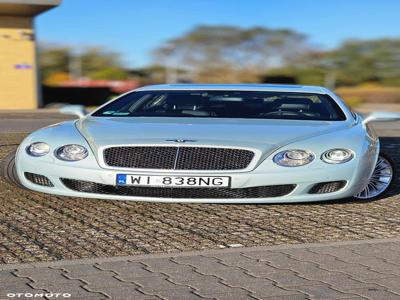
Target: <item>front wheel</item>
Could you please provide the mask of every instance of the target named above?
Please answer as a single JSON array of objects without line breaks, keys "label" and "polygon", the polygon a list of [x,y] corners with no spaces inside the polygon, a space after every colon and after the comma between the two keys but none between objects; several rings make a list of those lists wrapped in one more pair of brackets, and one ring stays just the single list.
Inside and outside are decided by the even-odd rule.
[{"label": "front wheel", "polygon": [[20,188],[24,188],[22,184],[21,184],[17,174],[15,163],[15,157],[16,151],[14,151],[10,153],[1,161],[0,162],[0,176],[4,178],[7,182],[11,183],[11,184]]},{"label": "front wheel", "polygon": [[380,153],[372,175],[366,187],[362,191],[352,197],[358,200],[370,200],[378,198],[385,195],[392,183],[395,171],[393,162],[391,160],[386,154]]}]

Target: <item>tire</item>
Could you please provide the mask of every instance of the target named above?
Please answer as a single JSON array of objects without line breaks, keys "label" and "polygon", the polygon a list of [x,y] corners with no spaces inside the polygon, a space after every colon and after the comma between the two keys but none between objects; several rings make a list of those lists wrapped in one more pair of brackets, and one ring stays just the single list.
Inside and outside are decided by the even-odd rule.
[{"label": "tire", "polygon": [[0,176],[3,178],[9,183],[15,186],[20,188],[24,188],[19,179],[17,174],[15,162],[15,158],[16,150],[14,150],[14,151],[8,154],[0,163]]},{"label": "tire", "polygon": [[[367,201],[372,200],[374,200],[382,198],[387,194],[391,187],[394,181],[394,178],[396,178],[396,172],[395,165],[393,161],[390,157],[390,156],[383,152],[382,151],[379,155],[377,165],[375,166],[378,166],[380,159],[382,160],[389,165],[390,165],[391,171],[391,176],[390,181],[386,183],[384,189],[375,195],[374,196],[372,192],[371,198],[364,194],[361,193],[366,191],[364,190],[358,194],[353,196],[353,199],[358,201],[363,200]],[[376,168],[375,167],[374,172],[375,173],[376,172]],[[371,180],[372,178],[374,176],[371,176]]]}]

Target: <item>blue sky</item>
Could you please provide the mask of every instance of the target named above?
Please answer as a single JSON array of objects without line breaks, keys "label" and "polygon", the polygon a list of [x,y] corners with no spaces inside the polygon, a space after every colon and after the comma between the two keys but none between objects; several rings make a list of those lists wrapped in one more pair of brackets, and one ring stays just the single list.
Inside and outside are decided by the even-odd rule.
[{"label": "blue sky", "polygon": [[393,0],[290,0],[146,0],[63,0],[61,6],[37,17],[38,41],[43,42],[70,45],[77,47],[92,46],[102,46],[121,53],[127,66],[136,67],[145,65],[151,61],[151,50],[167,40],[181,35],[198,24],[219,25],[234,25],[242,27],[262,26],[273,28],[291,28],[308,35],[311,42],[323,49],[331,48],[350,38],[367,39],[385,37],[400,37],[400,1]]}]

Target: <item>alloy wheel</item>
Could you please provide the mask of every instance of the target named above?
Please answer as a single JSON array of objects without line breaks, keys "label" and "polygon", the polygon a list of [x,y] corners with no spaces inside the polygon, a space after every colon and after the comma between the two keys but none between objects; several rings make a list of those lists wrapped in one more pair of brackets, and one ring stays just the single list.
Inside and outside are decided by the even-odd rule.
[{"label": "alloy wheel", "polygon": [[393,167],[390,161],[383,156],[381,154],[378,158],[375,168],[371,177],[366,187],[359,193],[353,196],[357,199],[371,199],[379,196],[383,194],[387,190],[391,183],[393,178]]}]

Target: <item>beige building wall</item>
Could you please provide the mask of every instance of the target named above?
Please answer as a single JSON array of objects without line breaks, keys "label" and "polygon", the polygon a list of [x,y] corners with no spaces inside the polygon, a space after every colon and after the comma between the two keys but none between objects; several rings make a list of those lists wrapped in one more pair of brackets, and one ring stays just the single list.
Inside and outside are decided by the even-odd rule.
[{"label": "beige building wall", "polygon": [[38,88],[37,79],[35,46],[33,24],[32,18],[19,16],[14,17],[10,16],[0,16],[0,109],[34,109],[38,107]]}]

